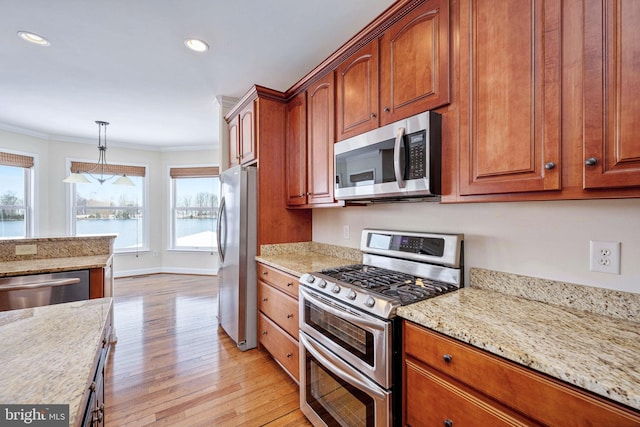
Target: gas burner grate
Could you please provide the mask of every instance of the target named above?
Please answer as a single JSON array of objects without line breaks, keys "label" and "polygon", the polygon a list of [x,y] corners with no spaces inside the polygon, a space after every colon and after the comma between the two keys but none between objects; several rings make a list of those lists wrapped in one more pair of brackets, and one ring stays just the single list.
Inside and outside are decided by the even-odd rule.
[{"label": "gas burner grate", "polygon": [[360,264],[356,264],[321,270],[321,273],[332,278],[361,288],[373,293],[393,297],[399,299],[402,305],[408,304],[447,293],[458,289],[457,285],[436,281],[378,267]]}]

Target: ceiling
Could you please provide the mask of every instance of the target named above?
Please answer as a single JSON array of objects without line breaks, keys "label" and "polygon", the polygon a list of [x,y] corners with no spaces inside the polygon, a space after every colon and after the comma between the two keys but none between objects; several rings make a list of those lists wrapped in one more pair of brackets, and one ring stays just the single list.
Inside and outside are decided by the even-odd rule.
[{"label": "ceiling", "polygon": [[[46,139],[96,143],[98,130],[95,120],[109,121],[108,144],[162,150],[218,145],[214,101],[216,96],[241,97],[254,83],[284,92],[392,4],[390,0],[0,0],[0,129],[42,137]],[[52,45],[44,47],[28,43],[16,36],[18,31],[30,31],[48,39]],[[196,53],[185,48],[184,40],[191,37],[205,40],[211,48],[206,53]]]}]

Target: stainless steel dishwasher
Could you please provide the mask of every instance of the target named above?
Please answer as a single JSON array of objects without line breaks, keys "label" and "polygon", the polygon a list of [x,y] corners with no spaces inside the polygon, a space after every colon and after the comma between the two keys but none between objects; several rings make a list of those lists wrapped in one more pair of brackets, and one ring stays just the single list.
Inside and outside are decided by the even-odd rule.
[{"label": "stainless steel dishwasher", "polygon": [[0,278],[0,311],[28,308],[63,303],[89,299],[90,294],[89,277],[89,270],[78,270],[62,272]]}]

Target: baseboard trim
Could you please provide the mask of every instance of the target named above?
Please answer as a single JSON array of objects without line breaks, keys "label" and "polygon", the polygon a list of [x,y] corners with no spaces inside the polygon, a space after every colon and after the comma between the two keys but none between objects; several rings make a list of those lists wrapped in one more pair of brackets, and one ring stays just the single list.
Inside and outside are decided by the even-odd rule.
[{"label": "baseboard trim", "polygon": [[146,269],[140,269],[126,270],[114,272],[114,276],[115,278],[136,276],[165,273],[170,274],[186,274],[195,275],[216,276],[218,271],[213,269],[204,269],[182,268],[150,268]]}]

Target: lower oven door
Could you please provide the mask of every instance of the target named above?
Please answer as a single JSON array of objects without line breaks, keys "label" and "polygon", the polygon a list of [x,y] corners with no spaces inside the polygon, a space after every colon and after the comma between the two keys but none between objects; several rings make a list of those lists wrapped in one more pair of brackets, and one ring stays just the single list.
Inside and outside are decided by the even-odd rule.
[{"label": "lower oven door", "polygon": [[369,427],[390,426],[392,419],[392,401],[391,392],[383,389],[374,382],[356,370],[303,332],[300,332],[300,409],[315,426],[356,426]]},{"label": "lower oven door", "polygon": [[366,313],[358,311],[301,286],[299,289],[300,329],[337,355],[386,389],[393,387],[392,370],[392,325],[390,321],[377,318]]}]

